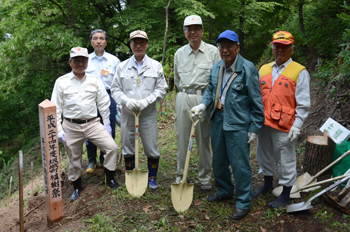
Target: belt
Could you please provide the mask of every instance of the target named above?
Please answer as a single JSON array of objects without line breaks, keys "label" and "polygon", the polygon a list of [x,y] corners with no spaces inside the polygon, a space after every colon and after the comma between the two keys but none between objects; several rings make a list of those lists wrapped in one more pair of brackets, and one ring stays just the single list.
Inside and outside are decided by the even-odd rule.
[{"label": "belt", "polygon": [[189,94],[197,94],[199,91],[202,96],[203,96],[203,95],[205,91],[206,90],[202,90],[188,89],[180,89],[180,93],[181,92]]},{"label": "belt", "polygon": [[87,119],[76,119],[64,118],[64,119],[73,123],[79,124],[83,124],[91,121],[97,118],[98,117],[93,117],[95,118]]},{"label": "belt", "polygon": [[107,90],[106,90],[108,94],[111,94],[111,90],[109,89]]}]

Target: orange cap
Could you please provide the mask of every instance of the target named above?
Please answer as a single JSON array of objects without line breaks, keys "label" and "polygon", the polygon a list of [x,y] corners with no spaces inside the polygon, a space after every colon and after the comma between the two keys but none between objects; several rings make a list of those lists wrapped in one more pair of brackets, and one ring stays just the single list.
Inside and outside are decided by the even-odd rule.
[{"label": "orange cap", "polygon": [[293,44],[294,42],[293,35],[291,33],[284,31],[278,31],[280,32],[276,32],[273,36],[271,44],[278,43],[284,44],[286,45]]}]

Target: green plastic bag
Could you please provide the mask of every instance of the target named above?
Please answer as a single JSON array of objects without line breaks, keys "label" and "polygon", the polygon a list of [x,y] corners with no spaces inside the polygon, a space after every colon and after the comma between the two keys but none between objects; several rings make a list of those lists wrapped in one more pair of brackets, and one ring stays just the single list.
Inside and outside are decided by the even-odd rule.
[{"label": "green plastic bag", "polygon": [[[350,155],[348,155],[332,167],[333,175],[333,177],[336,177],[344,174],[350,167]],[[336,144],[335,150],[333,155],[332,162],[338,158],[343,154],[349,150],[350,150],[350,142],[346,140],[339,144]],[[345,185],[346,184],[341,185],[344,187]]]}]

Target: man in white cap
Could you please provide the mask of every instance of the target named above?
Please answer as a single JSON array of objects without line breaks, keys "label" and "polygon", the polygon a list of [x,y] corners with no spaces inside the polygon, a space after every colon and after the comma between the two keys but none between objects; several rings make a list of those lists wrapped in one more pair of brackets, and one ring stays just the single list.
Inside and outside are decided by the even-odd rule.
[{"label": "man in white cap", "polygon": [[[191,129],[190,109],[201,102],[203,93],[207,89],[209,81],[210,70],[213,65],[220,60],[218,48],[212,45],[205,43],[202,39],[204,29],[201,17],[196,15],[192,15],[185,18],[183,28],[184,34],[189,43],[176,51],[174,58],[174,78],[175,84],[179,91],[176,100],[176,104],[175,111],[176,115],[175,120],[175,126],[177,137],[177,165],[176,182],[179,183],[182,179]],[[201,185],[201,189],[205,191],[209,191],[213,188],[210,182],[211,176],[211,161],[210,144],[209,140],[210,136],[210,125],[208,122],[209,111],[204,111],[201,120],[196,126],[195,135],[196,140],[199,151],[199,180]],[[186,180],[189,181],[189,175]]]},{"label": "man in white cap", "polygon": [[[111,188],[118,188],[119,186],[114,179],[118,155],[118,148],[115,142],[111,136],[111,128],[109,118],[110,113],[109,110],[110,100],[101,80],[98,77],[85,73],[88,63],[88,52],[86,48],[76,47],[71,49],[69,63],[73,71],[57,79],[52,93],[51,100],[56,106],[57,116],[57,122],[58,140],[64,144],[68,154],[69,160],[68,179],[73,182],[74,190],[70,200],[72,202],[78,198],[83,189],[81,185],[81,176],[83,172],[81,165],[84,141],[88,139],[98,146],[104,153],[105,162],[104,164],[107,186]],[[104,124],[100,124],[100,120],[97,116],[97,108],[103,119]],[[62,124],[62,115],[64,119]]]},{"label": "man in white cap", "polygon": [[[120,61],[117,57],[105,51],[105,47],[107,46],[108,37],[106,31],[100,29],[96,29],[91,32],[89,37],[91,42],[92,47],[94,48],[94,52],[89,54],[89,59],[88,66],[86,70],[86,73],[94,75],[100,78],[109,96],[110,100],[110,107],[109,105],[110,115],[109,120],[110,120],[112,131],[112,136],[114,140],[115,138],[116,110],[116,103],[111,96],[110,90],[115,70],[118,65]],[[89,164],[86,170],[87,173],[91,173],[95,171],[97,164],[96,160],[97,152],[97,148],[95,144],[88,140],[86,140],[87,156],[88,156]],[[104,153],[100,150],[100,165],[103,166],[104,160]],[[102,118],[98,110],[98,117]]]},{"label": "man in white cap", "polygon": [[162,65],[157,61],[148,57],[146,53],[148,46],[148,37],[145,31],[136,30],[130,34],[130,47],[133,52],[133,56],[123,62],[117,67],[111,90],[112,96],[117,103],[122,105],[121,126],[121,132],[122,154],[125,159],[125,164],[126,170],[133,170],[135,166],[135,118],[133,112],[142,111],[139,117],[139,133],[141,137],[145,153],[148,158],[149,179],[148,182],[150,189],[154,190],[158,188],[156,180],[160,154],[157,144],[157,117],[156,102],[164,98],[168,86],[164,77]]}]

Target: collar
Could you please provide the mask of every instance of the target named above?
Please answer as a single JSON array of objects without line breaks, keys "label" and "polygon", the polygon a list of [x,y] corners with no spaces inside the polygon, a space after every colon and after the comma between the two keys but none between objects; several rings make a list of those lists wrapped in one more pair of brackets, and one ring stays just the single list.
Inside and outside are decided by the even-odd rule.
[{"label": "collar", "polygon": [[97,56],[95,52],[95,50],[92,54],[91,52],[91,59],[97,58],[95,59],[101,59],[103,58],[108,59],[106,58],[106,54],[105,50],[102,56]]},{"label": "collar", "polygon": [[[72,79],[77,78],[75,79],[80,80],[74,75],[73,70],[69,73],[69,78]],[[86,73],[85,71],[84,78],[83,76],[82,80],[86,78]]]},{"label": "collar", "polygon": [[227,69],[226,66],[226,64],[224,65],[225,71],[231,70],[231,71],[235,70],[236,65],[238,58],[238,53],[236,57],[236,58],[232,65]]},{"label": "collar", "polygon": [[144,63],[146,57],[146,53],[141,62],[137,62],[137,61],[134,55],[132,57],[133,60],[135,65],[136,65],[136,69],[139,64],[142,66]]},{"label": "collar", "polygon": [[[199,47],[198,51],[200,51],[204,53],[205,51],[205,42],[201,41],[200,47]],[[194,53],[195,53],[193,49],[191,48],[190,44],[188,44],[187,49],[187,54],[189,54],[193,52]]]},{"label": "collar", "polygon": [[277,69],[282,67],[283,65],[285,69],[285,67],[287,67],[291,62],[292,64],[293,59],[292,61],[292,58],[289,58],[286,62],[279,66],[277,65],[276,61],[271,64],[272,67],[272,65],[276,67]]}]

